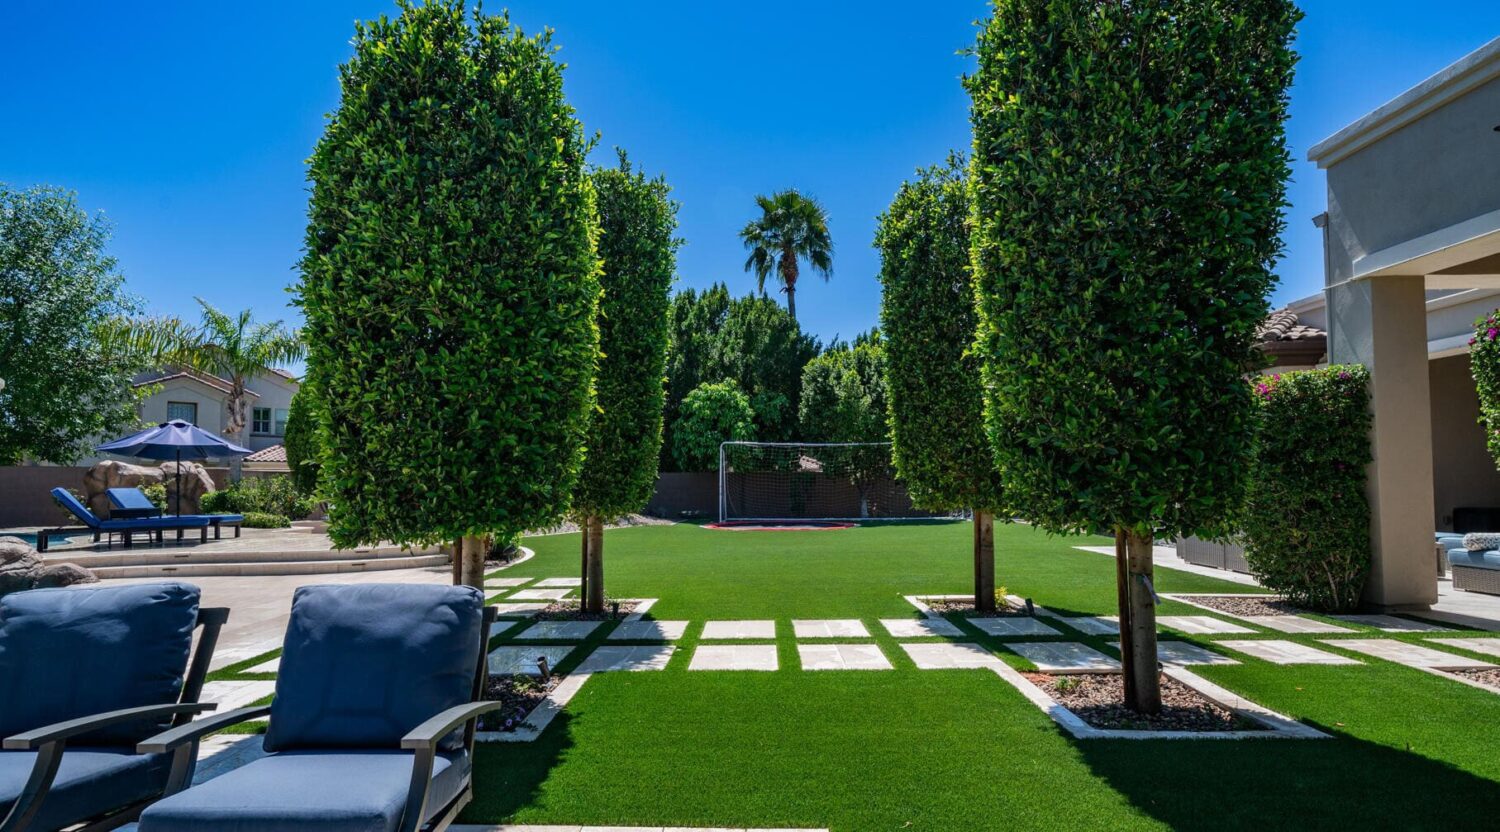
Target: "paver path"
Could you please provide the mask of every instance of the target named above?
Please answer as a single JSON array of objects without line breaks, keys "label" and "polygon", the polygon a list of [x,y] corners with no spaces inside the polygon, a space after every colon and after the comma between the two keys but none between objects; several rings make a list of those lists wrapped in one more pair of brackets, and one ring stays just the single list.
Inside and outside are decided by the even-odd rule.
[{"label": "paver path", "polygon": [[576,647],[565,645],[521,646],[507,646],[496,647],[488,655],[488,671],[490,675],[525,675],[540,676],[540,670],[537,664],[537,657],[546,656],[548,668],[554,668],[566,658]]},{"label": "paver path", "polygon": [[1432,638],[1427,641],[1471,651],[1500,657],[1500,638],[1490,638]]},{"label": "paver path", "polygon": [[604,623],[602,621],[583,621],[544,621],[531,625],[514,638],[523,640],[584,640]]},{"label": "paver path", "polygon": [[664,670],[676,649],[674,646],[624,646],[608,645],[600,647],[579,664],[576,673],[589,673],[613,671],[641,671]]},{"label": "paver path", "polygon": [[876,644],[799,644],[797,647],[802,669],[811,671],[822,670],[890,670],[893,666]]},{"label": "paver path", "polygon": [[1060,636],[1061,632],[1045,623],[1031,617],[1011,616],[1012,617],[970,618],[966,622],[988,635],[996,637],[1044,636]]},{"label": "paver path", "polygon": [[1212,616],[1200,615],[1187,615],[1185,616],[1161,616],[1157,618],[1158,625],[1189,634],[1252,634],[1254,630]]},{"label": "paver path", "polygon": [[1039,671],[1053,673],[1069,673],[1115,671],[1120,670],[1120,662],[1084,644],[1075,642],[1021,642],[1007,644],[1006,647],[1024,657],[1036,665]]},{"label": "paver path", "polygon": [[870,633],[859,619],[835,619],[833,620],[793,620],[794,634],[796,638],[870,638]]},{"label": "paver path", "polygon": [[695,651],[689,665],[689,670],[723,670],[774,671],[778,669],[777,647],[773,645],[700,645]]},{"label": "paver path", "polygon": [[1362,664],[1358,660],[1291,641],[1274,640],[1217,640],[1214,644],[1238,651],[1259,659],[1278,665],[1301,664],[1348,665]]},{"label": "paver path", "polygon": [[573,591],[568,588],[533,588],[520,590],[509,595],[506,600],[521,601],[554,600],[561,600],[567,597]]},{"label": "paver path", "polygon": [[775,622],[771,620],[724,620],[726,621],[706,621],[701,639],[775,639]]},{"label": "paver path", "polygon": [[675,641],[682,638],[690,621],[642,621],[627,621],[622,623],[607,636],[608,640],[650,640]]},{"label": "paver path", "polygon": [[1411,667],[1430,669],[1462,669],[1495,667],[1491,663],[1465,657],[1417,645],[1391,639],[1341,639],[1337,640],[1324,640],[1325,643]]},{"label": "paver path", "polygon": [[578,577],[554,577],[544,579],[536,584],[537,587],[548,588],[564,587],[575,588],[581,587],[583,581]]},{"label": "paver path", "polygon": [[959,669],[992,668],[1004,664],[1000,658],[973,643],[929,643],[902,643],[901,647],[913,661],[919,669]]},{"label": "paver path", "polygon": [[945,619],[880,619],[881,624],[894,638],[939,637],[955,637],[962,636],[963,632],[951,622]]},{"label": "paver path", "polygon": [[1117,616],[1090,616],[1064,617],[1058,616],[1058,620],[1088,635],[1119,635],[1119,625]]},{"label": "paver path", "polygon": [[1242,616],[1244,620],[1265,628],[1288,633],[1329,633],[1352,632],[1350,628],[1339,626],[1328,622],[1296,615],[1275,615],[1273,616]]},{"label": "paver path", "polygon": [[512,578],[502,577],[500,578],[488,578],[484,580],[484,585],[487,590],[494,590],[512,588],[522,586],[533,580],[532,578]]},{"label": "paver path", "polygon": [[1390,615],[1378,615],[1335,615],[1330,617],[1340,620],[1372,627],[1388,632],[1413,632],[1444,631],[1448,629],[1440,625],[1406,619]]},{"label": "paver path", "polygon": [[[1241,664],[1237,660],[1190,643],[1177,641],[1158,641],[1158,658],[1161,663],[1180,666],[1197,665],[1226,665]],[[1120,650],[1120,641],[1109,642],[1115,649]]]}]

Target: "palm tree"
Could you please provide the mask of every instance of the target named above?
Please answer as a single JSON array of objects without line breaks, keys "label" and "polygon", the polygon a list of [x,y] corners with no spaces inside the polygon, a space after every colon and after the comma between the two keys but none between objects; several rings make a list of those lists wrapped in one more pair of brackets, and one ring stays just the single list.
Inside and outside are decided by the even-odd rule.
[{"label": "palm tree", "polygon": [[795,299],[796,284],[799,276],[799,260],[805,259],[810,268],[826,280],[831,277],[833,248],[825,210],[814,198],[803,196],[793,188],[775,193],[771,196],[757,195],[756,202],[763,212],[760,217],[749,222],[739,234],[749,254],[744,270],[754,272],[758,280],[758,290],[764,294],[765,280],[774,273],[787,296],[789,316],[796,320]]}]

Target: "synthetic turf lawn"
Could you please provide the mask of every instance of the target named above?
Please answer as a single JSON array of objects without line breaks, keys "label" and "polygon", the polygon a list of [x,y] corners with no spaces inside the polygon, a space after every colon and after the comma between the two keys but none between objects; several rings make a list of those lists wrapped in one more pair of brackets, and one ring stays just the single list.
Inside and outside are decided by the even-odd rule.
[{"label": "synthetic turf lawn", "polygon": [[[1195,670],[1243,695],[1335,734],[1327,741],[1073,741],[1001,679],[986,671],[918,671],[875,620],[914,614],[903,594],[963,593],[968,587],[970,528],[965,524],[914,524],[833,532],[717,532],[690,526],[614,529],[606,534],[607,584],[611,597],[658,597],[653,617],[693,621],[667,671],[595,675],[536,743],[481,746],[468,821],[649,826],[825,826],[835,830],[924,829],[1448,829],[1481,828],[1500,812],[1500,696],[1366,657],[1353,667],[1276,666],[1233,653],[1242,665]],[[997,577],[1011,591],[1058,610],[1097,613],[1113,612],[1113,562],[1071,547],[1107,540],[1049,538],[1024,526],[997,528]],[[895,671],[812,672],[799,670],[790,620],[800,618],[862,618]],[[780,672],[687,672],[687,664],[705,620],[752,617],[777,619]],[[529,538],[538,557],[505,571],[506,576],[570,576],[578,573],[577,535]],[[1240,585],[1159,569],[1160,592],[1245,591]],[[1026,662],[971,630],[971,637],[1022,668]],[[1312,636],[1262,633],[1257,636],[1319,644]],[[1167,601],[1163,614],[1202,612]],[[1109,639],[1066,635],[1102,648]]]}]

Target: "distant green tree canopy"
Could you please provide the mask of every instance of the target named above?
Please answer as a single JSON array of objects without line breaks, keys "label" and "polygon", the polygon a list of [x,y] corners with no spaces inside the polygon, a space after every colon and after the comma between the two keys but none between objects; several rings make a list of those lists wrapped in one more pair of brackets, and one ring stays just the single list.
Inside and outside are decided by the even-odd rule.
[{"label": "distant green tree canopy", "polygon": [[[670,316],[671,337],[668,351],[666,417],[668,426],[674,423],[686,395],[701,384],[731,379],[748,397],[753,408],[757,438],[763,441],[789,441],[796,438],[803,366],[820,352],[819,341],[804,333],[786,311],[770,299],[751,296],[733,299],[722,283],[705,290],[686,289],[674,296]],[[665,455],[674,464],[677,458],[671,439]]]},{"label": "distant green tree canopy", "polygon": [[318,433],[318,418],[314,411],[316,404],[311,386],[303,384],[291,400],[283,441],[290,475],[299,492],[310,495],[316,492],[320,464],[321,439]]},{"label": "distant green tree canopy", "polygon": [[470,22],[459,2],[400,3],[401,16],[356,25],[352,59],[341,68],[342,98],[311,158],[312,193],[298,302],[305,313],[309,379],[319,394],[325,420],[320,489],[331,504],[329,533],[340,547],[375,541],[432,542],[465,538],[464,582],[482,580],[482,553],[470,539],[552,523],[566,513],[582,461],[600,340],[596,321],[600,291],[594,191],[585,169],[586,141],[580,124],[564,98],[562,69],[548,35],[526,36],[503,15],[474,14]]},{"label": "distant green tree canopy", "polygon": [[806,364],[803,375],[799,418],[802,440],[812,442],[889,442],[885,347],[878,328],[856,338],[852,345],[838,342]]},{"label": "distant green tree canopy", "polygon": [[705,383],[692,390],[683,400],[680,413],[673,427],[673,450],[680,471],[706,471],[717,470],[721,442],[757,440],[753,411],[750,400],[733,380]]},{"label": "distant green tree canopy", "polygon": [[602,168],[592,172],[600,221],[599,253],[603,263],[603,292],[599,316],[601,356],[595,382],[597,406],[590,419],[585,462],[573,499],[576,513],[608,519],[644,508],[654,490],[662,441],[663,376],[668,337],[669,290],[675,271],[677,204],[669,199],[670,189],[663,178],[647,179],[642,172],[633,172],[622,150],[618,168]]},{"label": "distant green tree canopy", "polygon": [[881,255],[882,327],[884,331],[893,461],[915,504],[931,510],[998,509],[1003,506],[1001,481],[983,424],[983,399],[979,358],[972,350],[977,324],[973,281],[970,265],[969,203],[962,156],[952,155],[945,165],[921,169],[916,180],[903,183],[888,210],[880,217],[875,243]]},{"label": "distant green tree canopy", "polygon": [[114,259],[105,253],[110,228],[101,216],[90,217],[78,206],[73,193],[45,186],[16,190],[0,182],[0,381],[0,465],[14,465],[26,458],[66,464],[89,452],[94,439],[111,438],[136,424],[139,392],[132,384],[133,376],[147,368],[147,358],[126,335],[128,319],[140,311],[137,301],[126,294]]}]

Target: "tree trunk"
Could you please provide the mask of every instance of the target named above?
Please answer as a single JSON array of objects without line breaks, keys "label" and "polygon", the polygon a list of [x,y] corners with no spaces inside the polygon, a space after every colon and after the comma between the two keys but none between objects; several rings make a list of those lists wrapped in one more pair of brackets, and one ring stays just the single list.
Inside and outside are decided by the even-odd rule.
[{"label": "tree trunk", "polygon": [[1160,690],[1156,635],[1155,604],[1151,588],[1153,575],[1151,538],[1116,527],[1116,568],[1125,704],[1139,713],[1155,714],[1160,712]]},{"label": "tree trunk", "polygon": [[451,562],[452,570],[452,581],[455,586],[463,585],[463,538],[457,538],[452,541],[452,558]]},{"label": "tree trunk", "polygon": [[994,553],[993,512],[976,509],[973,512],[973,546],[975,607],[978,612],[993,612],[996,608]]},{"label": "tree trunk", "polygon": [[461,584],[471,586],[483,590],[484,570],[486,552],[483,536],[469,535],[462,538],[462,555]]},{"label": "tree trunk", "polygon": [[[226,403],[228,411],[224,432],[224,438],[233,443],[243,447],[245,443],[241,435],[246,426],[244,377],[234,376],[231,380],[231,393]],[[234,456],[230,458],[229,479],[231,483],[241,482],[243,467],[242,457]]]},{"label": "tree trunk", "polygon": [[788,310],[790,318],[794,321],[796,321],[795,295],[795,290],[794,286],[789,286],[786,290],[788,301]]},{"label": "tree trunk", "polygon": [[581,581],[579,593],[581,607],[586,604],[589,590],[590,549],[589,544],[589,519],[586,515],[578,518],[580,530],[580,575]]},{"label": "tree trunk", "polygon": [[586,545],[587,551],[586,592],[583,596],[584,609],[589,612],[602,613],[605,608],[604,563],[604,527],[603,518],[596,516],[591,516],[586,519]]},{"label": "tree trunk", "polygon": [[779,263],[784,291],[787,293],[789,317],[794,321],[796,320],[795,299],[796,284],[799,274],[796,251],[786,247],[782,252]]}]

